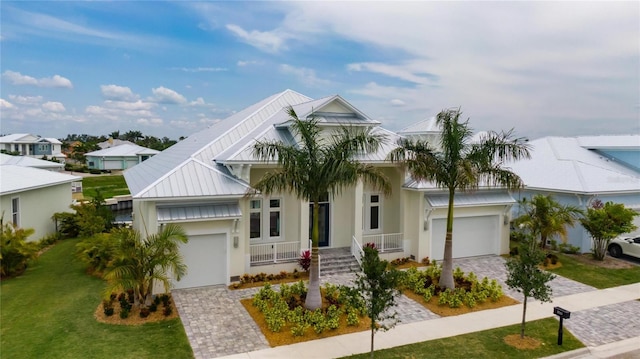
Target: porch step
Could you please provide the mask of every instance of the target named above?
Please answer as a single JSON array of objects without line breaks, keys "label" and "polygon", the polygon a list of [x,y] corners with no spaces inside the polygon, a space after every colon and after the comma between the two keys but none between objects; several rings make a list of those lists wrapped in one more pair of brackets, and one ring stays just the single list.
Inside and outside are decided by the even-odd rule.
[{"label": "porch step", "polygon": [[350,248],[336,248],[320,249],[320,275],[322,276],[343,273],[347,273],[360,271],[360,267],[354,256],[351,255]]}]

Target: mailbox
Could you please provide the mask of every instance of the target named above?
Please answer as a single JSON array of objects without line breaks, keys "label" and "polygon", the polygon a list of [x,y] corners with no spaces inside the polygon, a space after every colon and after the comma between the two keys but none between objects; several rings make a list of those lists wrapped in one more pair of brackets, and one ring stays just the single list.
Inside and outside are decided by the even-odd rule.
[{"label": "mailbox", "polygon": [[563,319],[569,319],[570,317],[571,312],[558,306],[554,307],[554,314],[558,316]]}]

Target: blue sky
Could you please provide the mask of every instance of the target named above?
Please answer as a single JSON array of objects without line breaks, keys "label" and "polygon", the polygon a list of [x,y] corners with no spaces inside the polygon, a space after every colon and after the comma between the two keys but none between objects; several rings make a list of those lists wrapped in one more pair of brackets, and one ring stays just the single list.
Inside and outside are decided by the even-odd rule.
[{"label": "blue sky", "polygon": [[139,130],[148,135],[176,139],[206,127],[274,93],[290,88],[315,99],[337,93],[388,129],[399,130],[449,107],[461,107],[475,130],[516,130],[517,134],[529,137],[640,133],[640,2],[221,2],[161,2],[157,1],[69,2],[0,1],[1,134],[28,133],[60,138],[70,133],[100,135],[118,131]]}]

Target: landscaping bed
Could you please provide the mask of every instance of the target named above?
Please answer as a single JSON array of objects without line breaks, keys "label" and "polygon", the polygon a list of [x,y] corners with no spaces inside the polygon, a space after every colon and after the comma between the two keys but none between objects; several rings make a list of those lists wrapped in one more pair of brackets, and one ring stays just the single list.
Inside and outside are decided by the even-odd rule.
[{"label": "landscaping bed", "polygon": [[[125,325],[140,325],[146,323],[153,323],[178,318],[178,313],[170,294],[164,294],[155,297],[153,304],[148,308],[141,309],[139,306],[133,306],[127,297],[125,300],[130,306],[124,305],[118,300],[103,300],[96,309],[94,316],[99,322],[110,324]],[[116,299],[124,294],[118,295],[111,295]],[[125,316],[123,312],[127,313]]]}]

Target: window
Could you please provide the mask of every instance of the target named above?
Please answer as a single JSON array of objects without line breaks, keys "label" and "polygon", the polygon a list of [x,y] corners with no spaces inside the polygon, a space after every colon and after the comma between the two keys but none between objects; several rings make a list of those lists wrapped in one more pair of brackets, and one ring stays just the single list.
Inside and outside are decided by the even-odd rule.
[{"label": "window", "polygon": [[261,223],[262,223],[261,219],[262,215],[261,210],[261,200],[250,200],[250,239],[261,239]]},{"label": "window", "polygon": [[382,227],[381,218],[382,213],[381,210],[381,196],[378,194],[366,194],[365,213],[365,231],[370,232],[377,232],[381,231]]},{"label": "window", "polygon": [[12,198],[11,206],[12,216],[12,223],[16,226],[20,226],[20,216],[19,207],[20,207],[19,203],[19,199],[19,197]]},{"label": "window", "polygon": [[281,200],[279,199],[271,199],[269,202],[269,233],[270,237],[280,237],[281,227],[281,210],[280,212]]}]

